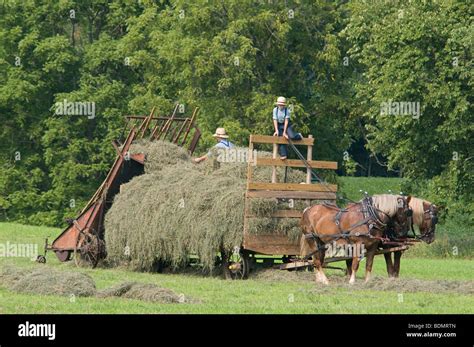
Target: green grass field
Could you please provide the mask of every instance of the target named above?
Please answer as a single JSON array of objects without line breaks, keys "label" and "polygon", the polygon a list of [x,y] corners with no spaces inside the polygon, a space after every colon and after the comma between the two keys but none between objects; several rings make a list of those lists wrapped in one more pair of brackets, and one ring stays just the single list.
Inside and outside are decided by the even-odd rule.
[{"label": "green grass field", "polygon": [[[326,287],[317,286],[312,280],[313,275],[308,272],[287,272],[280,270],[267,270],[263,272],[265,276],[253,276],[245,281],[227,281],[217,277],[205,277],[197,272],[182,274],[165,274],[137,273],[119,269],[96,269],[76,268],[74,262],[66,263],[59,263],[54,254],[48,254],[46,265],[36,263],[27,258],[0,258],[0,266],[11,264],[24,267],[34,267],[49,266],[68,271],[79,271],[89,274],[95,281],[99,289],[126,281],[135,281],[156,284],[199,300],[201,303],[171,304],[159,304],[120,298],[76,298],[72,302],[69,297],[18,294],[4,288],[0,289],[0,313],[217,313],[474,313],[474,294],[470,289],[463,293],[456,293],[445,291],[438,288],[448,288],[452,282],[444,282],[444,287],[429,287],[433,281],[467,281],[468,288],[473,288],[474,260],[451,258],[447,259],[407,258],[402,262],[401,279],[402,283],[397,290],[388,290],[384,288],[364,288],[362,277],[364,272],[359,270],[359,281],[352,287],[340,284],[343,280],[341,270],[326,270],[330,281],[340,283]],[[60,229],[26,226],[10,223],[0,223],[0,243],[37,243],[41,253],[45,237],[55,238]],[[375,276],[386,277],[383,257],[378,257],[375,264]],[[410,286],[421,287],[420,291],[413,290]]]},{"label": "green grass field", "polygon": [[339,177],[340,185],[339,190],[348,198],[352,200],[357,201],[363,198],[363,192],[367,191],[368,195],[389,193],[390,191],[394,194],[400,193],[403,180],[402,178],[372,177]]}]

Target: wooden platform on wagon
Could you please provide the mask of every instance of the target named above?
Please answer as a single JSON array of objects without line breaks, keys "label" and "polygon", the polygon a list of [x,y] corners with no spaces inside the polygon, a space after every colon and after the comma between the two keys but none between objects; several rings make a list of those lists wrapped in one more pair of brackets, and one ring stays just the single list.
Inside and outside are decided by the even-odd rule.
[{"label": "wooden platform on wagon", "polygon": [[[284,235],[269,231],[265,234],[253,235],[248,232],[248,220],[256,217],[250,214],[250,200],[256,198],[268,198],[302,200],[306,201],[308,206],[313,201],[325,201],[336,202],[337,185],[322,183],[312,183],[311,169],[307,165],[314,169],[324,169],[337,170],[337,162],[312,160],[313,153],[314,139],[312,135],[297,141],[293,139],[292,144],[296,146],[307,147],[306,163],[299,159],[292,159],[280,160],[278,153],[278,144],[289,144],[288,140],[282,137],[259,135],[250,135],[249,150],[250,155],[247,174],[247,183],[245,199],[244,232],[243,248],[254,253],[269,255],[299,255],[299,240],[292,241]],[[277,167],[287,167],[306,168],[306,182],[296,183],[277,182]],[[268,182],[253,182],[253,170],[260,166],[272,166],[273,170]],[[273,144],[273,153],[272,158],[254,156],[254,149],[257,144]],[[301,218],[302,211],[290,209],[276,211],[269,217],[278,218]]]}]

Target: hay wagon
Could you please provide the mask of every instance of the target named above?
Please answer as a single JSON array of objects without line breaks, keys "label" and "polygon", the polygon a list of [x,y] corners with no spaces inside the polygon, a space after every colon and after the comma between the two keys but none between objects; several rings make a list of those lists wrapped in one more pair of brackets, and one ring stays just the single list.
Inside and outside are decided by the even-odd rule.
[{"label": "hay wagon", "polygon": [[[283,144],[289,145],[289,141],[282,137],[259,135],[250,135],[249,144],[249,157],[247,171],[247,182],[245,196],[245,203],[243,241],[240,249],[224,259],[224,268],[226,272],[226,276],[235,279],[243,279],[247,277],[250,270],[257,261],[274,264],[275,260],[280,260],[284,262],[278,267],[285,270],[305,265],[294,261],[300,254],[300,240],[290,240],[286,235],[269,230],[266,234],[255,235],[249,232],[249,221],[257,216],[251,214],[250,204],[252,199],[260,198],[267,199],[276,199],[289,202],[290,207],[295,200],[303,200],[308,207],[313,202],[327,201],[335,203],[336,199],[337,185],[324,183],[312,183],[311,168],[337,170],[337,162],[327,161],[316,161],[312,159],[314,140],[312,135],[297,141],[292,141],[293,146],[306,147],[306,160],[294,159],[281,160],[278,156],[278,145]],[[277,182],[277,167],[285,167],[306,168],[306,182],[296,183]],[[254,168],[270,165],[273,169],[268,182],[254,182],[253,177]],[[289,208],[275,211],[270,217],[275,218],[291,218],[300,219],[303,211]],[[269,158],[256,156],[254,151],[259,144],[271,144],[273,148],[273,156]]]},{"label": "hay wagon", "polygon": [[[221,260],[226,278],[243,279],[247,277],[250,269],[257,260],[273,264],[278,257],[283,263],[278,268],[289,270],[310,265],[298,259],[300,253],[299,240],[293,241],[286,236],[272,231],[257,235],[249,233],[249,221],[254,218],[249,207],[251,199],[266,198],[290,201],[303,200],[308,207],[313,202],[327,201],[336,202],[337,185],[322,183],[313,183],[311,179],[311,168],[337,170],[337,162],[321,161],[312,160],[314,139],[311,135],[298,141],[294,141],[292,145],[306,147],[307,158],[280,160],[277,156],[278,144],[288,144],[288,140],[282,137],[259,135],[251,135],[249,141],[249,152],[245,198],[243,241],[237,251],[221,250]],[[99,260],[106,257],[106,250],[104,240],[104,218],[121,186],[135,177],[144,173],[145,155],[141,153],[129,154],[130,147],[135,140],[145,139],[152,140],[166,140],[188,149],[192,155],[202,134],[196,124],[198,109],[196,107],[190,116],[178,115],[179,105],[176,105],[171,115],[157,116],[154,107],[148,116],[140,115],[127,116],[128,136],[120,143],[115,140],[112,144],[118,154],[104,181],[77,217],[68,221],[69,224],[51,244],[46,239],[45,254],[38,257],[38,262],[46,262],[46,251],[53,251],[61,262],[70,261],[73,257],[76,262],[85,262],[95,268]],[[306,180],[300,184],[281,182],[277,182],[277,167],[286,167],[306,168]],[[269,166],[273,168],[269,182],[253,182],[253,169],[260,166]],[[275,211],[269,218],[291,218],[300,219],[302,215],[301,210],[289,208]],[[254,157],[254,148],[261,144],[273,146],[273,157]],[[331,262],[346,259],[339,257],[326,259],[326,265]],[[405,249],[403,247],[392,251]]]},{"label": "hay wagon", "polygon": [[[283,201],[290,201],[299,200],[304,201],[306,206],[322,202],[336,203],[337,185],[324,182],[312,183],[312,169],[336,170],[338,167],[337,162],[312,160],[313,154],[314,139],[312,135],[291,143],[294,150],[300,152],[293,146],[306,147],[306,159],[299,153],[302,159],[292,159],[282,160],[278,158],[278,144],[289,144],[288,140],[282,137],[259,135],[251,135],[249,141],[249,157],[247,172],[247,181],[245,199],[243,242],[240,249],[235,249],[233,253],[228,255],[223,255],[224,268],[226,277],[234,279],[245,279],[248,275],[251,268],[256,265],[257,261],[262,262],[281,270],[291,270],[313,266],[311,262],[302,258],[306,255],[300,253],[301,236],[298,240],[291,240],[286,235],[270,230],[266,233],[256,235],[249,232],[249,221],[257,216],[253,215],[250,208],[250,201],[257,198],[276,199]],[[306,182],[296,183],[277,182],[276,167],[293,167],[306,169]],[[260,166],[273,166],[272,175],[267,182],[253,182],[253,170]],[[275,218],[290,218],[301,219],[303,211],[290,208],[275,211],[270,217]],[[407,248],[418,240],[411,240],[402,242],[392,242],[390,248],[378,250],[376,254],[381,254],[407,250]],[[272,158],[254,156],[255,146],[261,144],[273,144],[273,153]],[[325,258],[324,267],[345,270],[339,267],[329,266],[330,263],[352,259],[336,252]]]}]

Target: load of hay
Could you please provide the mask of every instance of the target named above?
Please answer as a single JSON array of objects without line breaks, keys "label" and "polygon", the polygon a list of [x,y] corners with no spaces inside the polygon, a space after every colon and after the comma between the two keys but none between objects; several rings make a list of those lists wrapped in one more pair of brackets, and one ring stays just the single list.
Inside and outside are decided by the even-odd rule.
[{"label": "load of hay", "polygon": [[[149,142],[143,141],[132,145],[130,153],[146,153],[145,174],[136,177],[122,186],[105,218],[105,238],[109,262],[114,265],[124,265],[135,270],[148,271],[152,270],[157,261],[164,261],[176,268],[186,265],[191,255],[198,256],[204,268],[211,270],[215,264],[217,254],[221,249],[230,250],[242,243],[244,215],[244,199],[247,169],[247,162],[231,163],[216,162],[215,156],[201,164],[194,164],[185,149],[170,143],[161,141]],[[249,232],[254,233],[276,231],[295,239],[299,237],[298,219],[267,218],[275,209],[290,209],[289,202],[279,202],[275,199],[253,199],[250,212],[259,218],[252,218]],[[272,167],[256,167],[254,173],[255,181],[270,182]],[[288,182],[300,183],[305,181],[306,174],[301,171],[288,169]],[[278,168],[278,181],[283,181],[284,168]],[[260,151],[257,155],[271,155]],[[294,208],[305,208],[295,203]]]}]

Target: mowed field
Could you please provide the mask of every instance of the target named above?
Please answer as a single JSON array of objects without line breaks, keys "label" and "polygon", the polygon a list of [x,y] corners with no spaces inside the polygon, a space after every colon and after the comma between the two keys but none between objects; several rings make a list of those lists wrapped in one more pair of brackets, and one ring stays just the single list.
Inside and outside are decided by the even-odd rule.
[{"label": "mowed field", "polygon": [[[363,284],[363,271],[359,271],[359,279],[354,286],[347,285],[341,270],[326,270],[332,284],[327,287],[314,284],[312,272],[290,272],[279,270],[257,270],[246,281],[229,281],[217,276],[204,276],[196,269],[177,274],[138,273],[119,269],[98,268],[94,269],[76,268],[74,262],[60,263],[51,252],[47,258],[47,265],[39,264],[25,258],[0,257],[0,266],[11,264],[22,267],[52,267],[66,271],[78,271],[91,275],[99,290],[126,281],[132,281],[155,284],[194,299],[193,303],[158,304],[139,300],[115,298],[77,297],[73,300],[66,296],[20,294],[4,288],[0,288],[0,313],[171,313],[357,313],[474,313],[474,261],[467,259],[452,259],[406,258],[402,261],[401,279],[397,280],[387,280],[383,259],[380,255],[375,262],[374,281],[368,285]],[[0,243],[37,243],[40,251],[46,237],[54,238],[60,229],[28,226],[9,223],[0,223]]]}]

